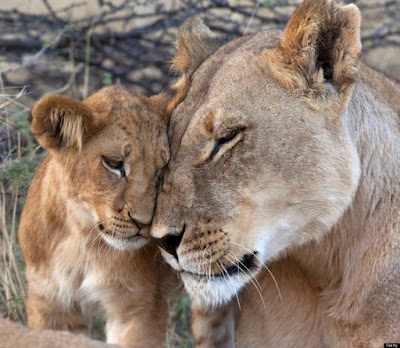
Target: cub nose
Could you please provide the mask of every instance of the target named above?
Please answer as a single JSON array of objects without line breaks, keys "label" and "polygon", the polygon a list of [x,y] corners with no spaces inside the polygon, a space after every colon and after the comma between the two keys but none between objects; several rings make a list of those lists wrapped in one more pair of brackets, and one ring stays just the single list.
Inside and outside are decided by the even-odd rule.
[{"label": "cub nose", "polygon": [[137,225],[137,226],[139,230],[147,224],[145,223],[140,221],[132,216],[130,212],[128,210],[128,215],[132,222]]},{"label": "cub nose", "polygon": [[185,231],[185,224],[180,234],[178,235],[169,234],[161,238],[156,239],[156,241],[160,247],[172,255],[178,260],[177,250],[180,244],[183,237],[183,235]]}]

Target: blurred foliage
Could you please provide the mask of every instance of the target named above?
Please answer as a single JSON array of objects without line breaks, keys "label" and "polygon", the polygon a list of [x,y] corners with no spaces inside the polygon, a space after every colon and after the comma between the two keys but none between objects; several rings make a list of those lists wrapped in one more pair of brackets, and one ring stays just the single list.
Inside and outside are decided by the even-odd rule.
[{"label": "blurred foliage", "polygon": [[91,334],[94,339],[102,341],[105,341],[106,338],[105,333],[105,320],[101,317],[95,316],[92,318],[91,329]]},{"label": "blurred foliage", "polygon": [[188,348],[193,348],[194,344],[190,329],[190,300],[188,296],[185,296],[170,304],[169,320],[169,329],[167,335],[167,347]]}]

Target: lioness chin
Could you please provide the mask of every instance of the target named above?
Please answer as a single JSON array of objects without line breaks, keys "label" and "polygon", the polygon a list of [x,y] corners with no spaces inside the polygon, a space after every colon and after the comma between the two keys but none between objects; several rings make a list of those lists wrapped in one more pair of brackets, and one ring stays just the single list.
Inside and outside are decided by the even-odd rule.
[{"label": "lioness chin", "polygon": [[[193,75],[185,98],[173,112],[169,127],[172,160],[166,169],[151,230],[152,236],[158,239],[165,258],[180,274],[193,300],[203,307],[212,307],[229,301],[239,293],[242,309],[236,329],[238,346],[311,346],[345,347],[350,346],[373,346],[400,340],[400,235],[399,231],[400,143],[400,88],[378,73],[360,64],[360,12],[355,5],[344,6],[333,0],[306,0],[294,13],[283,32],[267,31],[240,38],[223,45],[206,59]],[[196,63],[198,46],[207,46],[205,33],[201,39],[186,40],[188,54],[176,57],[177,67]],[[256,285],[238,292],[252,282]]]}]

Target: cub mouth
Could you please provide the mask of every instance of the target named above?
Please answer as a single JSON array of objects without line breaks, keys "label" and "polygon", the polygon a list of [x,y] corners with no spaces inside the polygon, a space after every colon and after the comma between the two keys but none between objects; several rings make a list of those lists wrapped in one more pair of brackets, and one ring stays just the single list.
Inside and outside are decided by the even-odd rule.
[{"label": "cub mouth", "polygon": [[107,230],[101,223],[99,226],[99,229],[101,233],[113,238],[127,240],[132,240],[138,237],[143,237],[138,234],[139,233],[129,236],[125,236],[122,234],[117,233]]},{"label": "cub mouth", "polygon": [[148,243],[149,239],[144,237],[137,232],[135,234],[127,236],[123,234],[110,231],[106,228],[105,228],[103,224],[98,224],[98,228],[102,237],[107,244],[116,249],[122,250],[133,249],[138,249]]}]

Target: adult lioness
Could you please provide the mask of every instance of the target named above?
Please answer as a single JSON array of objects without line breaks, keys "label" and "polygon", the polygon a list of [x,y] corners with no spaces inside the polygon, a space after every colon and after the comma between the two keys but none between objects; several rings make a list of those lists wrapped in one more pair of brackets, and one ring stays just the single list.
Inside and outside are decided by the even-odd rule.
[{"label": "adult lioness", "polygon": [[[378,73],[360,64],[360,13],[354,5],[343,6],[331,0],[307,0],[296,11],[283,32],[269,31],[237,39],[225,45],[208,57],[194,74],[185,99],[174,111],[170,124],[171,158],[164,180],[151,233],[167,251],[164,256],[173,267],[180,271],[186,288],[200,305],[209,306],[228,301],[245,285],[256,277],[262,288],[263,305],[255,290],[245,289],[242,295],[242,310],[236,333],[238,346],[267,347],[284,346],[312,347],[381,346],[384,341],[400,341],[400,235],[399,231],[400,145],[400,92],[397,86]],[[267,262],[281,290],[281,301],[270,274],[263,266]],[[189,55],[186,60],[196,60],[196,55]],[[198,46],[197,39],[186,44]]]},{"label": "adult lioness", "polygon": [[21,218],[19,238],[27,266],[28,294],[27,308],[29,325],[34,328],[85,331],[95,310],[104,314],[107,320],[106,329],[108,342],[146,347],[161,346],[164,340],[166,327],[166,306],[162,283],[169,275],[162,262],[157,262],[157,250],[147,237],[153,213],[157,183],[160,171],[169,159],[169,154],[166,130],[168,120],[164,113],[168,99],[142,97],[120,86],[116,86],[103,89],[81,102],[62,96],[48,96],[38,102],[32,112],[32,130],[41,145],[50,152],[38,170],[31,186]]}]

